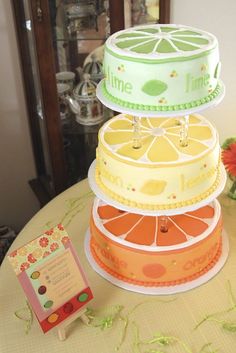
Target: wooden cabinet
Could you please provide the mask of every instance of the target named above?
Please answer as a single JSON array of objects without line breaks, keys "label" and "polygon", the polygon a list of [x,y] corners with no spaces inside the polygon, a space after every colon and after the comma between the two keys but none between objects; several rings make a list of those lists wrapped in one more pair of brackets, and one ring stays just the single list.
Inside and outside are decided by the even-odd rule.
[{"label": "wooden cabinet", "polygon": [[[11,0],[15,19],[15,25],[18,41],[27,107],[37,174],[37,179],[29,181],[41,204],[47,203],[50,199],[78,181],[86,177],[89,166],[95,157],[98,130],[105,120],[113,113],[106,109],[102,109],[102,118],[88,124],[83,122],[83,109],[79,110],[82,119],[77,119],[75,114],[65,99],[64,95],[72,95],[71,81],[67,81],[68,75],[73,75],[72,83],[74,87],[83,82],[83,78],[81,74],[89,62],[98,67],[98,62],[102,54],[102,46],[109,34],[118,31],[128,25],[140,24],[146,22],[153,22],[168,23],[170,0],[155,1],[141,0],[127,0],[123,1],[109,0]],[[56,74],[60,72],[65,79],[62,83]],[[69,84],[70,90],[66,91]]]}]

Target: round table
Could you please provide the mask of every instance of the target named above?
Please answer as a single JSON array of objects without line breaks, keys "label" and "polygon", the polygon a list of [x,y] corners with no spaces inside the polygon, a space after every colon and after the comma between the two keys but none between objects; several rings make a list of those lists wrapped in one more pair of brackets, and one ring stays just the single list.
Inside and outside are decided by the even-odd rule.
[{"label": "round table", "polygon": [[[56,197],[35,215],[22,230],[10,248],[10,252],[30,241],[58,223],[62,223],[66,229],[78,254],[95,298],[90,302],[88,306],[99,311],[101,320],[96,320],[100,327],[86,326],[81,320],[77,320],[68,327],[68,338],[64,341],[59,341],[56,330],[51,331],[44,335],[35,317],[30,330],[26,335],[24,328],[24,321],[15,317],[14,312],[25,307],[25,297],[23,291],[7,258],[3,261],[0,270],[0,353],[25,352],[36,352],[105,353],[113,353],[118,345],[121,353],[142,353],[155,348],[158,351],[180,353],[188,352],[199,353],[204,345],[212,343],[200,353],[209,352],[214,349],[219,349],[219,353],[236,353],[236,333],[222,328],[222,323],[214,321],[206,321],[199,328],[194,330],[195,326],[207,315],[217,312],[225,311],[232,306],[228,289],[230,282],[232,290],[236,298],[236,201],[231,200],[223,193],[219,199],[222,206],[224,227],[229,236],[230,248],[229,257],[224,267],[213,279],[201,286],[190,291],[169,296],[149,296],[126,291],[111,284],[94,272],[87,260],[84,250],[84,241],[86,232],[88,228],[92,202],[94,197],[88,186],[87,180],[83,180]],[[122,315],[126,320],[117,319],[109,320],[109,314],[116,305],[123,306]],[[169,340],[167,345],[151,344],[152,338],[157,334],[176,338]],[[227,314],[219,314],[216,319],[236,322],[236,308]]]}]

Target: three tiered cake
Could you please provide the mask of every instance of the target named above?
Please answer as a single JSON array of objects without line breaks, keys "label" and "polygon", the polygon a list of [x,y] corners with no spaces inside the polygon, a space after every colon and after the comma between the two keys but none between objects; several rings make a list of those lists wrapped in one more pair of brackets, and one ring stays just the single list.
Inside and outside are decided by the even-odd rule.
[{"label": "three tiered cake", "polygon": [[109,120],[100,128],[96,162],[92,164],[89,173],[90,186],[99,198],[95,200],[91,217],[89,234],[86,239],[86,251],[89,261],[96,271],[115,284],[131,290],[153,294],[158,293],[161,288],[165,290],[160,293],[168,293],[171,287],[174,291],[185,290],[201,284],[219,271],[227,257],[227,241],[222,238],[222,225],[220,205],[215,199],[222,190],[225,182],[225,174],[220,162],[220,149],[218,135],[215,128],[202,116],[195,113],[220,102],[224,94],[224,86],[219,80],[220,65],[217,40],[212,34],[189,27],[173,25],[146,25],[132,28],[115,33],[106,41],[104,63],[105,78],[98,86],[98,97],[107,106],[122,113]]}]

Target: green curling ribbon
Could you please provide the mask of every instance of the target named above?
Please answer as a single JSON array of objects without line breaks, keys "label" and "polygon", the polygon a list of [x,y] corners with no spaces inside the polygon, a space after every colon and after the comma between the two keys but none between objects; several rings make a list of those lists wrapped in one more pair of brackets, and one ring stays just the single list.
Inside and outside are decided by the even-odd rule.
[{"label": "green curling ribbon", "polygon": [[24,325],[24,329],[26,334],[28,334],[31,328],[33,321],[33,313],[31,308],[28,302],[26,300],[26,307],[21,308],[15,311],[14,314],[17,318],[23,321]]},{"label": "green curling ribbon", "polygon": [[226,331],[235,333],[236,331],[236,322],[228,321],[219,318],[219,316],[225,315],[230,313],[231,312],[236,311],[236,299],[233,293],[232,288],[230,281],[227,282],[228,285],[227,289],[230,302],[231,302],[231,306],[227,309],[222,311],[207,315],[196,325],[194,329],[196,329],[201,326],[204,322],[208,321],[212,321],[217,323],[221,325],[222,329]]}]

